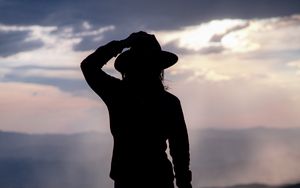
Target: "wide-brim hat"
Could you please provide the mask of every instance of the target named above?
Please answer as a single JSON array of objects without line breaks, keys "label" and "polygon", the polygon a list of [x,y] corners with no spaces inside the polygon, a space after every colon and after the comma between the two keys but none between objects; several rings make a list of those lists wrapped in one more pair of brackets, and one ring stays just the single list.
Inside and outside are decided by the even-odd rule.
[{"label": "wide-brim hat", "polygon": [[136,41],[132,45],[130,49],[125,51],[118,56],[115,61],[114,66],[116,70],[122,73],[125,73],[131,70],[140,70],[142,71],[147,69],[150,70],[156,69],[157,70],[162,70],[167,68],[173,65],[178,61],[178,56],[173,53],[166,51],[162,50],[160,45],[154,35],[149,34],[141,40]]}]

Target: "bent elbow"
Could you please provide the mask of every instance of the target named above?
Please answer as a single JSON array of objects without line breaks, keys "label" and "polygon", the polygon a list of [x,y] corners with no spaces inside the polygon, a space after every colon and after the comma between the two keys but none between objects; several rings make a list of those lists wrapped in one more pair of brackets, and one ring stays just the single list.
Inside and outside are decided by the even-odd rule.
[{"label": "bent elbow", "polygon": [[88,62],[86,57],[80,64],[80,67],[83,72],[87,69]]},{"label": "bent elbow", "polygon": [[80,64],[81,71],[82,70],[83,70],[85,66],[86,63],[84,59]]}]

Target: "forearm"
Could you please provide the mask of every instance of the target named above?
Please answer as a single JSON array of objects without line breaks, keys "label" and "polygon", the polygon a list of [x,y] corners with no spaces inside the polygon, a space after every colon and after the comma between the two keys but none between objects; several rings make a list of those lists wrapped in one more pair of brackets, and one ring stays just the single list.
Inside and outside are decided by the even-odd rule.
[{"label": "forearm", "polygon": [[123,47],[122,42],[120,41],[112,41],[105,45],[100,47],[94,52],[85,58],[81,63],[81,68],[84,72],[86,69],[90,69],[94,70],[98,68],[102,68],[104,64],[106,64],[111,58],[116,56],[122,51]]}]

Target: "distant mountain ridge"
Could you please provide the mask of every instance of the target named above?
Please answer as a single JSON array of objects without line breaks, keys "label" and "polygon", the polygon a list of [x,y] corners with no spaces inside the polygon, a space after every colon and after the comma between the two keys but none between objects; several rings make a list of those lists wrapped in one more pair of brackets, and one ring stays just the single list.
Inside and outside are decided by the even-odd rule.
[{"label": "distant mountain ridge", "polygon": [[[191,165],[193,173],[193,180],[194,188],[280,188],[285,186],[267,186],[276,184],[280,185],[290,181],[284,181],[287,179],[300,180],[300,166],[297,159],[300,155],[300,129],[277,129],[255,128],[253,129],[229,130],[225,130],[210,129],[190,132],[191,154]],[[0,187],[7,188],[57,188],[61,187],[68,188],[78,188],[87,187],[91,188],[108,187],[113,187],[112,181],[108,178],[112,147],[112,139],[110,134],[92,132],[88,133],[68,134],[28,134],[0,131]],[[277,183],[264,181],[263,176],[268,176],[274,166],[280,169],[283,173],[282,183]],[[292,184],[289,188],[300,188],[299,184]],[[267,184],[251,184],[251,182],[265,182]],[[246,181],[250,184],[240,184],[241,181]],[[235,185],[225,187],[221,185]],[[265,179],[274,179],[272,176]],[[289,174],[290,168],[294,170]],[[217,185],[210,187],[204,185]],[[280,159],[284,159],[283,163]]]}]

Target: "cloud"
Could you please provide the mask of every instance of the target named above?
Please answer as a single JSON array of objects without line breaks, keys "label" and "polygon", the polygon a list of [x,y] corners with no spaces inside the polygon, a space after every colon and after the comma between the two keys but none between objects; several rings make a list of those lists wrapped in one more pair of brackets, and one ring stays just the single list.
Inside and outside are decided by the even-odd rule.
[{"label": "cloud", "polygon": [[[293,50],[296,50],[300,48],[300,42],[297,34],[299,29],[300,19],[299,14],[286,17],[276,17],[269,19],[236,20],[232,19],[215,20],[197,25],[187,26],[177,30],[165,31],[152,31],[158,35],[163,45],[182,54],[193,53],[203,54],[220,53],[245,53],[254,52],[257,57],[262,57],[259,55],[271,53],[272,54],[285,53],[289,53]],[[284,41],[291,41],[287,43]]]},{"label": "cloud", "polygon": [[100,41],[104,39],[104,34],[115,29],[113,25],[102,27],[95,28],[86,21],[82,23],[81,27],[67,27],[47,26],[31,25],[27,26],[21,25],[8,25],[0,24],[0,42],[2,43],[1,48],[0,56],[6,56],[13,55],[20,52],[24,52],[30,50],[42,48],[56,48],[60,49],[71,48],[82,51],[87,50],[94,49],[98,46]]},{"label": "cloud", "polygon": [[33,50],[39,48],[43,46],[43,44],[41,41],[37,40],[25,40],[28,36],[28,32],[21,32],[15,31],[7,33],[3,32],[2,33],[0,28],[0,44],[1,42],[0,51],[0,56],[8,56],[22,51],[26,51]]},{"label": "cloud", "polygon": [[20,52],[25,52],[30,50],[34,50],[40,48],[42,48],[49,40],[46,36],[57,29],[56,27],[44,27],[36,25],[27,26],[15,25],[6,25],[0,24],[0,34],[1,48],[0,57],[3,56],[8,56],[13,55]]},{"label": "cloud", "polygon": [[56,76],[48,77],[29,76],[25,76],[14,74],[16,75],[10,74],[8,74],[4,77],[2,82],[12,82],[27,83],[31,83],[38,84],[42,86],[43,86],[47,85],[56,87],[62,91],[68,92],[75,95],[81,94],[84,91],[88,91],[89,89],[83,79],[75,79],[61,78]]},{"label": "cloud", "polygon": [[[190,30],[185,29],[181,30],[163,31],[159,38],[166,48],[171,42],[173,48],[183,48],[182,52],[179,57],[179,62],[173,67],[167,70],[167,79],[174,80],[174,82],[167,82],[172,91],[181,99],[186,116],[186,119],[190,128],[203,127],[223,127],[230,128],[259,126],[282,127],[299,127],[298,123],[300,119],[297,114],[300,110],[299,84],[300,80],[299,73],[299,55],[300,43],[299,38],[296,33],[300,32],[298,15],[294,15],[287,17],[280,17],[269,19],[240,20],[240,23],[245,23],[245,27],[237,27],[244,24],[236,24],[237,28],[232,30],[226,28],[235,28],[235,24],[216,31],[212,30],[203,41],[198,41],[193,37],[189,40],[183,40],[190,42],[190,46],[198,47],[198,50],[188,49],[188,45],[180,45],[173,40],[178,41],[191,37],[188,35],[196,33],[200,35],[200,31],[204,31],[203,27],[213,23],[214,22],[204,23],[199,26],[188,27]],[[210,37],[219,32],[222,36],[216,42],[220,44],[224,49],[218,53],[202,53],[203,49],[211,44]],[[220,24],[225,20],[219,20]],[[187,34],[182,31],[189,31]]]},{"label": "cloud", "polygon": [[217,54],[221,53],[225,50],[227,50],[220,44],[216,44],[210,45],[203,47],[200,49],[194,50],[196,49],[188,49],[183,47],[179,47],[178,45],[178,41],[176,39],[175,41],[169,42],[168,43],[163,45],[163,50],[166,50],[176,54],[183,55],[189,55],[197,53],[198,54],[208,55],[211,54]]},{"label": "cloud", "polygon": [[108,32],[108,31],[112,31],[115,30],[115,27],[111,25],[112,26],[108,26],[93,30],[91,28],[93,27],[87,22],[83,22],[83,27],[84,27],[86,31],[83,31],[78,33],[74,33],[71,37],[80,37],[81,39],[80,43],[74,46],[74,50],[80,51],[84,51],[92,49],[97,49],[95,48],[99,47],[99,43],[103,40],[104,36],[104,34]]},{"label": "cloud", "polygon": [[[91,53],[90,51],[81,52],[82,49],[90,48],[85,45],[91,46],[94,44],[93,50],[95,48],[95,44],[102,40],[105,33],[114,30],[114,26],[108,26],[99,28],[95,27],[87,22],[83,22],[81,26],[77,28],[69,27],[64,27],[60,28],[52,26],[48,26],[46,27],[34,25],[30,26],[8,25],[0,25],[0,31],[2,31],[9,35],[13,34],[16,32],[23,33],[17,38],[6,38],[5,43],[8,44],[19,44],[19,40],[24,41],[40,41],[42,45],[30,51],[21,45],[19,46],[20,50],[7,48],[13,45],[2,45],[3,49],[7,47],[6,51],[11,53],[7,56],[0,57],[1,67],[0,71],[1,73],[0,81],[7,82],[31,83],[35,84],[52,86],[56,87],[62,91],[71,93],[74,95],[82,95],[87,96],[85,91],[89,91],[83,77],[79,66],[84,57]],[[90,38],[94,43],[85,42]],[[80,49],[80,52],[75,51]]]},{"label": "cloud", "polygon": [[98,1],[94,0],[82,1],[73,1],[75,2],[54,0],[52,1],[38,1],[30,0],[25,2],[18,0],[3,1],[0,6],[1,12],[1,18],[0,22],[7,24],[21,24],[30,25],[34,24],[45,25],[54,25],[63,26],[80,24],[83,21],[88,21],[91,25],[103,26],[112,24],[117,26],[125,32],[140,28],[153,29],[173,29],[188,25],[193,25],[202,22],[206,22],[213,19],[232,18],[244,19],[261,18],[290,15],[300,12],[300,5],[298,0],[257,0],[251,1],[229,0],[216,0],[212,1],[200,0],[194,0],[186,2],[179,0],[156,1],[151,0],[147,1],[132,0],[126,1],[125,6],[123,1],[119,0],[113,1]]},{"label": "cloud", "polygon": [[238,31],[248,27],[249,26],[249,22],[245,22],[241,24],[235,25],[233,27],[226,29],[223,33],[219,33],[215,34],[211,37],[210,42],[214,42],[219,43],[222,41],[222,38],[232,32]]},{"label": "cloud", "polygon": [[160,31],[154,32],[158,34],[163,44],[164,45],[173,49],[175,49],[174,46],[177,46],[178,51],[185,53],[189,51],[192,53],[205,54],[218,53],[222,53],[227,50],[228,47],[223,42],[223,38],[235,32],[241,32],[245,29],[250,26],[248,20],[242,20],[225,19],[221,20],[215,20],[197,25],[184,27],[178,30],[166,31]]}]

